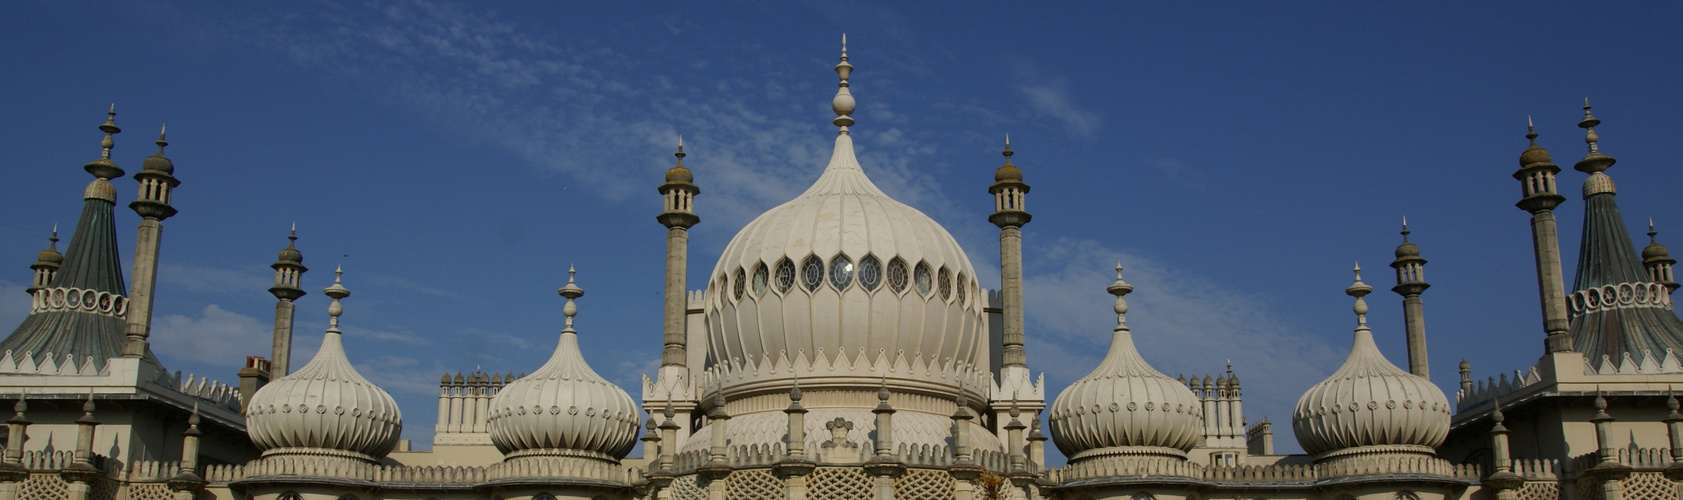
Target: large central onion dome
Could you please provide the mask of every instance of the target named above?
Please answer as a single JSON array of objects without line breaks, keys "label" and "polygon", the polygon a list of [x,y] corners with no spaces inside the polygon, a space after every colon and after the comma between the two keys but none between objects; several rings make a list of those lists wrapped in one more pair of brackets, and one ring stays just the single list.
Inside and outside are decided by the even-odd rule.
[{"label": "large central onion dome", "polygon": [[1356,283],[1345,291],[1357,298],[1354,310],[1359,319],[1349,357],[1335,373],[1310,389],[1299,399],[1292,419],[1294,432],[1304,450],[1322,460],[1369,454],[1403,454],[1432,455],[1448,434],[1451,415],[1447,396],[1427,379],[1407,372],[1390,363],[1378,349],[1366,321],[1367,305],[1362,297],[1373,289],[1361,281],[1357,266]]},{"label": "large central onion dome", "polygon": [[281,455],[321,455],[375,461],[387,455],[397,444],[402,425],[401,413],[392,396],[359,374],[346,359],[338,323],[342,308],[340,300],[351,293],[340,284],[341,271],[336,270],[335,282],[323,292],[334,300],[329,307],[330,325],[314,358],[299,370],[264,386],[253,395],[246,414],[248,435],[266,456]]},{"label": "large central onion dome", "polygon": [[856,158],[848,130],[854,105],[847,80],[851,70],[844,53],[838,72],[842,76],[841,90],[833,102],[840,131],[828,166],[812,186],[796,198],[766,212],[745,226],[728,244],[712,272],[708,289],[709,365],[762,363],[782,356],[834,359],[844,351],[848,360],[904,357],[927,365],[964,367],[985,363],[984,308],[986,296],[977,285],[973,266],[952,236],[929,216],[888,196],[869,180]]},{"label": "large central onion dome", "polygon": [[1064,390],[1051,405],[1050,424],[1055,444],[1073,463],[1092,458],[1117,455],[1166,457],[1183,459],[1201,436],[1201,402],[1185,385],[1157,371],[1146,362],[1135,348],[1125,317],[1128,307],[1124,297],[1134,288],[1122,280],[1119,264],[1117,281],[1106,289],[1117,297],[1114,308],[1118,319],[1109,353],[1096,369]]},{"label": "large central onion dome", "polygon": [[540,369],[505,386],[491,401],[488,430],[494,445],[509,458],[533,456],[583,457],[617,462],[632,450],[639,425],[638,407],[625,391],[607,381],[590,368],[581,353],[573,323],[577,308],[573,301],[585,293],[572,282],[573,269],[569,269],[569,282],[558,292],[568,300],[563,308],[566,324],[552,357]]}]

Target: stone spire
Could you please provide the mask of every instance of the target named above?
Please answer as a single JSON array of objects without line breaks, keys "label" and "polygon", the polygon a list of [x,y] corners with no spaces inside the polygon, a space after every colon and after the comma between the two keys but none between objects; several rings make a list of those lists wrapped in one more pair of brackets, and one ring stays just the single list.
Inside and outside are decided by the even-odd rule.
[{"label": "stone spire", "polygon": [[125,327],[125,337],[122,349],[125,357],[138,358],[146,355],[153,305],[162,229],[162,221],[176,214],[177,210],[170,205],[173,189],[181,183],[173,175],[173,162],[163,155],[167,144],[162,127],[157,143],[158,152],[144,160],[142,170],[133,175],[139,184],[139,194],[129,207],[142,217],[137,230],[132,287],[129,292],[131,301]]},{"label": "stone spire", "polygon": [[275,270],[275,284],[268,291],[277,298],[273,336],[270,370],[272,378],[280,378],[290,373],[290,357],[294,319],[294,302],[307,293],[301,288],[301,277],[308,269],[303,265],[301,252],[295,248],[296,234],[296,223],[294,223],[288,237],[289,245],[279,253],[278,260],[270,266]]},{"label": "stone spire", "polygon": [[47,288],[59,270],[64,260],[63,255],[56,249],[56,244],[59,240],[56,224],[49,238],[49,247],[38,254],[38,261],[30,266],[33,272],[32,285],[25,290],[32,296],[38,291]]},{"label": "stone spire", "polygon": [[1552,163],[1550,153],[1536,144],[1535,140],[1538,135],[1528,116],[1528,132],[1525,137],[1531,142],[1519,158],[1520,168],[1512,176],[1522,184],[1522,199],[1515,205],[1532,214],[1531,223],[1544,328],[1547,335],[1545,345],[1547,352],[1571,351],[1572,339],[1567,335],[1569,326],[1567,312],[1556,219],[1552,211],[1566,199],[1557,192],[1556,175],[1561,169]]},{"label": "stone spire", "polygon": [[988,189],[995,199],[995,211],[988,220],[1000,228],[1000,236],[1003,332],[1003,365],[1008,368],[1016,368],[1023,372],[1022,376],[1027,377],[1026,361],[1024,321],[1023,317],[1021,227],[1030,221],[1031,217],[1024,206],[1025,196],[1029,189],[1019,168],[1012,163],[1013,152],[1007,136],[1003,154],[1005,162],[995,173],[996,182]]},{"label": "stone spire", "polygon": [[1650,243],[1642,250],[1643,264],[1648,271],[1650,280],[1666,287],[1669,292],[1674,292],[1680,287],[1673,274],[1673,266],[1677,261],[1669,256],[1668,248],[1656,242],[1657,233],[1651,218],[1649,224],[1649,230],[1647,234],[1650,238]]},{"label": "stone spire", "polygon": [[1429,370],[1424,323],[1423,302],[1420,296],[1430,285],[1424,280],[1423,269],[1427,261],[1420,256],[1420,248],[1409,240],[1410,231],[1405,217],[1403,221],[1402,231],[1403,241],[1395,251],[1395,260],[1389,265],[1396,270],[1397,285],[1392,288],[1394,292],[1404,297],[1405,327],[1410,372],[1429,379]]}]

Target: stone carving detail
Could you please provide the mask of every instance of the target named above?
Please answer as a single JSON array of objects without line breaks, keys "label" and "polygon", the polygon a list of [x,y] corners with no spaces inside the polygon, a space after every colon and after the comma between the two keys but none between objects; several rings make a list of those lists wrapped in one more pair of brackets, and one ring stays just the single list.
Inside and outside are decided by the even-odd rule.
[{"label": "stone carving detail", "polygon": [[674,479],[670,486],[673,500],[703,500],[707,498],[706,491],[701,488],[697,482],[697,476],[692,475],[678,477]]},{"label": "stone carving detail", "polygon": [[1624,480],[1624,492],[1623,499],[1628,500],[1674,500],[1678,498],[1677,486],[1658,472],[1635,472]]},{"label": "stone carving detail", "polygon": [[894,483],[894,498],[941,500],[953,498],[954,486],[954,480],[946,471],[933,470],[909,470]]},{"label": "stone carving detail", "polygon": [[56,474],[32,474],[23,484],[19,491],[19,498],[25,498],[33,500],[68,500],[68,485]]},{"label": "stone carving detail", "polygon": [[1559,500],[1560,496],[1560,492],[1558,484],[1553,481],[1535,481],[1525,483],[1517,492],[1517,500]]},{"label": "stone carving detail", "polygon": [[853,461],[859,457],[859,444],[851,441],[847,440],[847,434],[855,428],[853,423],[841,417],[838,417],[824,425],[830,433],[832,438],[821,444],[820,459],[826,462],[838,462]]}]

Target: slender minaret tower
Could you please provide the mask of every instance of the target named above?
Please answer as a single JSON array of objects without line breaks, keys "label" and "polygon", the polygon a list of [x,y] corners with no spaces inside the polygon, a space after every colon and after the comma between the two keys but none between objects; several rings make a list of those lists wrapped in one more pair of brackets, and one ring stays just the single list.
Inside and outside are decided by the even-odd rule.
[{"label": "slender minaret tower", "polygon": [[56,224],[49,238],[49,248],[42,251],[38,254],[38,261],[30,266],[33,272],[32,285],[25,290],[32,296],[39,290],[47,288],[61,267],[64,257],[56,248],[56,243],[59,241]]},{"label": "slender minaret tower", "polygon": [[270,366],[271,380],[283,377],[290,373],[289,365],[294,321],[294,302],[307,293],[301,289],[301,277],[308,269],[302,264],[302,253],[295,248],[296,234],[295,222],[288,237],[289,245],[280,252],[277,262],[271,266],[275,271],[275,284],[269,290],[277,299],[273,332],[273,340]]},{"label": "slender minaret tower", "polygon": [[699,222],[699,217],[693,213],[693,200],[700,190],[693,183],[693,173],[681,163],[685,156],[681,136],[676,153],[677,163],[667,171],[664,183],[657,189],[663,198],[663,210],[656,219],[668,229],[666,241],[666,280],[663,336],[664,348],[662,354],[662,378],[666,373],[665,367],[684,368],[686,363],[686,288],[688,229]]},{"label": "slender minaret tower", "polygon": [[122,355],[137,358],[146,355],[155,286],[163,220],[175,215],[178,211],[170,205],[172,189],[181,183],[173,176],[173,164],[163,153],[167,144],[162,128],[157,143],[158,152],[144,160],[142,170],[133,176],[139,183],[139,193],[136,200],[129,205],[142,219],[137,230],[133,277]]},{"label": "slender minaret tower", "polygon": [[1008,371],[1020,371],[1027,375],[1022,299],[1022,278],[1021,227],[1030,221],[1031,216],[1024,207],[1024,198],[1030,188],[1023,180],[1023,173],[1010,161],[1013,154],[1007,135],[1004,152],[1005,162],[995,173],[996,182],[989,187],[989,192],[994,195],[996,204],[994,212],[988,220],[1000,228],[1001,274],[1003,331],[1002,380],[1006,379]]},{"label": "slender minaret tower", "polygon": [[[1675,292],[1680,286],[1673,274],[1673,266],[1677,261],[1669,256],[1669,252],[1666,247],[1658,243],[1656,238],[1657,234],[1652,219],[1650,219],[1648,235],[1651,243],[1645,248],[1642,253],[1644,267],[1648,270],[1651,281],[1665,286],[1669,292]],[[44,251],[41,255],[46,256],[48,252]]]},{"label": "slender minaret tower", "polygon": [[1547,337],[1545,345],[1547,352],[1571,351],[1572,343],[1567,333],[1569,328],[1556,220],[1552,210],[1566,199],[1557,192],[1556,175],[1561,168],[1551,163],[1550,153],[1536,144],[1537,133],[1528,117],[1528,132],[1526,137],[1531,143],[1518,160],[1522,167],[1512,176],[1522,183],[1522,199],[1515,205],[1532,214],[1531,223],[1544,326]]},{"label": "slender minaret tower", "polygon": [[1391,290],[1404,297],[1405,326],[1409,371],[1413,374],[1429,379],[1429,369],[1425,333],[1423,303],[1420,295],[1430,286],[1423,278],[1423,268],[1427,261],[1420,257],[1420,249],[1408,239],[1409,231],[1405,217],[1402,231],[1403,241],[1395,250],[1396,259],[1389,265],[1396,270],[1397,285]]}]

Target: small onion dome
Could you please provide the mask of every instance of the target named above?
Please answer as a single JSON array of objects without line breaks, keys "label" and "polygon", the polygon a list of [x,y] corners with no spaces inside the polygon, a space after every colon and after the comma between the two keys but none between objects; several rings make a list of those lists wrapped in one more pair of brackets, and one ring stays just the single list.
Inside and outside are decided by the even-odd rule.
[{"label": "small onion dome", "polygon": [[1186,386],[1152,368],[1136,350],[1129,329],[1125,325],[1126,301],[1122,298],[1133,289],[1122,280],[1118,266],[1118,279],[1107,290],[1117,297],[1115,308],[1118,318],[1111,346],[1105,358],[1094,371],[1067,387],[1053,402],[1049,417],[1054,443],[1073,462],[1111,455],[1160,456],[1184,459],[1186,453],[1201,439],[1201,402]]},{"label": "small onion dome", "polygon": [[55,226],[52,234],[49,238],[49,248],[38,253],[38,265],[44,265],[55,266],[62,264],[64,257],[56,248],[56,243],[60,240],[57,236],[57,231]]},{"label": "small onion dome", "polygon": [[1395,250],[1395,256],[1397,260],[1411,259],[1420,257],[1420,251],[1419,247],[1410,241],[1408,237],[1411,232],[1408,228],[1405,217],[1401,233],[1404,240]]},{"label": "small onion dome", "polygon": [[[1657,232],[1654,228],[1654,223],[1650,221],[1649,230],[1647,234],[1650,236],[1650,244],[1644,248],[1641,255],[1645,261],[1669,258],[1669,253],[1667,248],[1657,242]],[[41,255],[45,256],[50,249],[47,251],[43,251]]]},{"label": "small onion dome", "polygon": [[288,246],[279,252],[277,264],[293,264],[302,265],[302,255],[300,251],[295,248],[296,234],[296,227],[295,223],[288,237],[289,241]]},{"label": "small onion dome", "polygon": [[588,366],[579,348],[577,334],[571,325],[577,310],[573,300],[584,294],[573,282],[570,268],[568,284],[559,291],[568,300],[563,309],[567,321],[552,357],[539,369],[507,385],[491,400],[488,429],[492,442],[509,458],[528,456],[562,456],[583,457],[616,462],[627,455],[635,444],[639,427],[639,409],[628,394],[599,375]]},{"label": "small onion dome", "polygon": [[667,171],[665,179],[667,184],[688,184],[693,182],[693,172],[683,165],[682,160],[687,156],[683,150],[683,143],[681,135],[678,140],[677,152],[673,155],[677,158],[676,164]]},{"label": "small onion dome", "polygon": [[1367,305],[1361,297],[1372,291],[1371,287],[1361,282],[1358,267],[1357,282],[1346,291],[1357,298],[1355,310],[1359,319],[1349,357],[1334,374],[1308,390],[1299,400],[1292,418],[1294,431],[1303,450],[1322,460],[1361,454],[1390,453],[1434,455],[1435,447],[1443,443],[1449,430],[1451,410],[1445,394],[1428,380],[1398,368],[1388,361],[1376,346],[1371,330],[1365,324]]},{"label": "small onion dome", "polygon": [[1014,154],[1010,147],[1009,138],[1007,135],[1005,148],[1002,154],[1006,157],[1005,163],[995,171],[995,182],[1021,182],[1023,179],[1023,174],[1021,170],[1011,162],[1011,158]]},{"label": "small onion dome", "polygon": [[1549,152],[1535,143],[1535,139],[1537,136],[1533,128],[1526,136],[1531,142],[1527,149],[1523,151],[1519,159],[1519,163],[1522,168],[1551,163],[1552,159]]},{"label": "small onion dome", "polygon": [[329,307],[330,325],[314,358],[297,371],[265,385],[253,395],[247,410],[247,433],[265,456],[294,454],[338,456],[377,462],[395,448],[401,431],[402,417],[398,406],[389,394],[360,375],[346,358],[337,319],[342,311],[340,300],[350,294],[339,281],[340,270],[336,270],[335,282],[324,293],[334,300]]},{"label": "small onion dome", "polygon": [[155,143],[159,148],[155,154],[148,157],[143,161],[142,170],[145,171],[167,174],[172,174],[174,169],[173,162],[164,155],[164,149],[168,144],[165,140],[165,133],[161,128],[159,138]]}]

